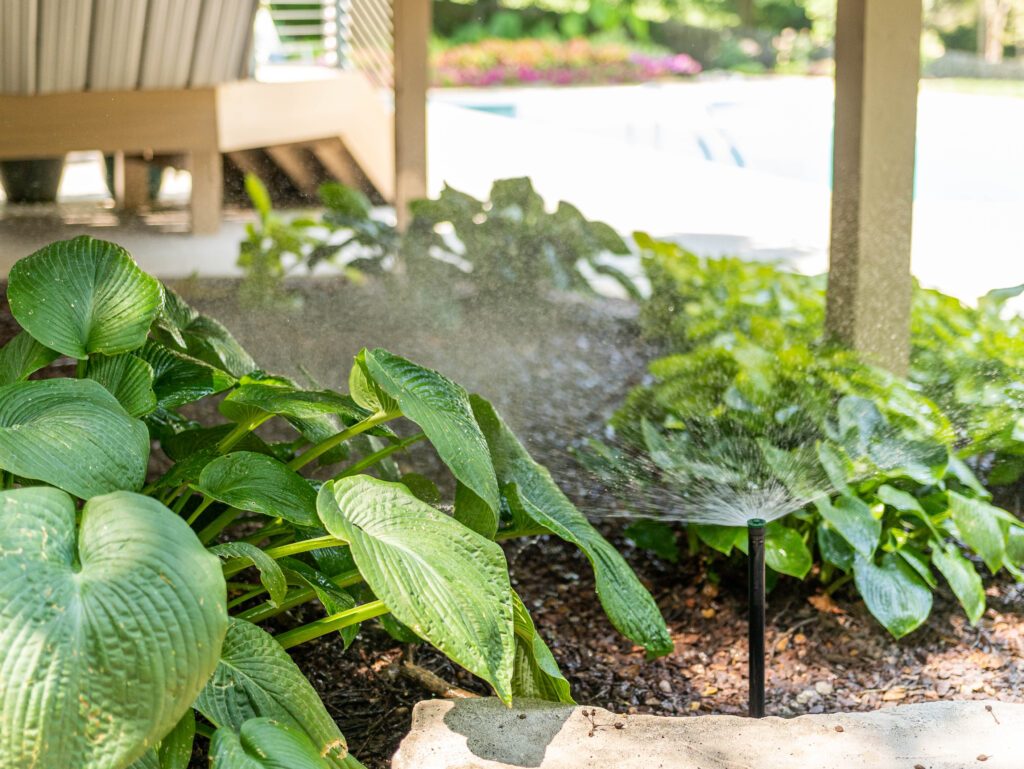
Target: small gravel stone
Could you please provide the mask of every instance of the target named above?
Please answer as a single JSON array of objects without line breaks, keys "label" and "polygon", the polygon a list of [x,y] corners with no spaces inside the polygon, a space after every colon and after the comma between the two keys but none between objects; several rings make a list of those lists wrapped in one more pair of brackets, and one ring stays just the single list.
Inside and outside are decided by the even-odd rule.
[{"label": "small gravel stone", "polygon": [[827,681],[818,681],[814,684],[814,688],[817,693],[822,696],[827,696],[833,694],[833,687],[831,683]]}]

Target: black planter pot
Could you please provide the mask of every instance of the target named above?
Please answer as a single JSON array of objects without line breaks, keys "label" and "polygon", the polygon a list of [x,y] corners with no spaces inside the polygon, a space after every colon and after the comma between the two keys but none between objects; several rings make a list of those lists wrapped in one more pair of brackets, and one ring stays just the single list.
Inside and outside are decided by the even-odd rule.
[{"label": "black planter pot", "polygon": [[65,160],[61,157],[37,159],[0,161],[0,179],[9,203],[31,203],[52,202],[56,200]]}]

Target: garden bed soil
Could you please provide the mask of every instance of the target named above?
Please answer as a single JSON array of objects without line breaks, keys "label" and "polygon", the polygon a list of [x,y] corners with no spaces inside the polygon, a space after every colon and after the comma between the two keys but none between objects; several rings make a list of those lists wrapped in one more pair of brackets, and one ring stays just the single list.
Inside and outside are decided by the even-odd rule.
[{"label": "garden bed soil", "polygon": [[[177,287],[199,308],[223,321],[266,369],[302,378],[299,363],[322,385],[344,389],[352,356],[363,346],[382,346],[434,368],[492,400],[538,460],[549,465],[560,485],[583,510],[609,509],[598,483],[573,461],[567,450],[589,436],[601,436],[606,417],[644,374],[645,362],[657,353],[640,339],[629,304],[562,297],[531,312],[510,305],[478,313],[469,303],[453,300],[443,306],[394,299],[372,284],[358,289],[336,280],[304,283],[301,313],[245,309],[234,302],[235,283],[202,281]],[[691,556],[672,564],[634,547],[623,537],[621,520],[595,520],[600,530],[620,549],[659,602],[675,642],[675,653],[654,661],[613,629],[599,606],[590,565],[579,551],[552,536],[505,543],[512,579],[572,687],[577,702],[620,712],[669,715],[742,714],[747,704],[745,591],[742,570],[727,571]],[[891,639],[851,590],[825,597],[813,583],[782,578],[769,597],[767,682],[769,715],[866,710],[941,699],[991,699],[1024,703],[1024,587],[1004,575],[987,581],[988,610],[976,626],[971,626],[950,592],[939,589],[929,621],[898,642]],[[488,687],[430,648],[398,645],[376,623],[367,623],[359,639],[346,651],[338,637],[325,637],[294,649],[292,653],[349,739],[350,748],[369,769],[383,769],[410,725],[412,705],[432,695],[399,673],[399,662],[408,659],[462,688],[486,696]],[[406,469],[441,477],[429,447],[419,443],[399,464]],[[317,616],[308,605],[279,619],[287,625]],[[12,334],[6,305],[0,306],[0,343]],[[199,739],[194,767],[207,766],[198,753],[206,745]]]}]

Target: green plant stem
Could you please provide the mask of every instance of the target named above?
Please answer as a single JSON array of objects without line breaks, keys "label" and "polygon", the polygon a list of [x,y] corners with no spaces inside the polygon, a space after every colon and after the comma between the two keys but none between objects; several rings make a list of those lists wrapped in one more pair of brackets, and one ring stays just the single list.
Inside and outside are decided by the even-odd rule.
[{"label": "green plant stem", "polygon": [[229,610],[245,602],[262,594],[266,590],[261,587],[254,587],[253,589],[233,599],[227,603],[227,607]]},{"label": "green plant stem", "polygon": [[214,498],[204,495],[204,500],[200,503],[187,520],[187,523],[191,526],[198,518],[210,505],[216,501]]},{"label": "green plant stem", "polygon": [[400,416],[398,413],[387,413],[379,412],[314,445],[309,449],[296,457],[286,466],[290,469],[296,471],[323,454],[341,443],[378,425]]},{"label": "green plant stem", "polygon": [[226,584],[228,590],[243,590],[247,591],[256,589],[265,590],[264,586],[254,583],[229,581]]},{"label": "green plant stem", "polygon": [[221,454],[225,453],[229,450],[250,432],[274,415],[267,414],[267,415],[248,422],[238,423],[217,445],[217,452]]},{"label": "green plant stem", "polygon": [[76,369],[76,378],[80,379],[84,378],[88,362],[88,357],[77,360]]},{"label": "green plant stem", "polygon": [[206,723],[197,722],[195,726],[196,733],[208,739],[212,739],[214,734],[214,729]]},{"label": "green plant stem", "polygon": [[229,507],[221,514],[203,529],[199,531],[197,535],[203,545],[207,544],[215,538],[220,532],[234,521],[243,511]]},{"label": "green plant stem", "polygon": [[289,527],[273,523],[267,525],[258,531],[241,539],[240,541],[252,544],[289,532]]},{"label": "green plant stem", "polygon": [[[256,623],[261,622],[308,601],[316,597],[316,592],[311,588],[304,588],[291,593],[278,605],[267,602],[240,613],[237,618]],[[358,570],[351,570],[329,578],[337,587],[344,588],[357,584],[362,581],[362,577]]]},{"label": "green plant stem", "polygon": [[300,541],[264,550],[265,554],[276,560],[276,559],[317,549],[327,548],[348,545],[348,541],[327,534],[327,536],[319,537]]},{"label": "green plant stem", "polygon": [[425,434],[421,432],[403,439],[379,450],[363,458],[334,476],[333,481],[356,474],[376,464],[392,454],[402,450],[426,438]]},{"label": "green plant stem", "polygon": [[13,488],[13,474],[7,471],[2,471],[0,474],[0,488],[5,490]]},{"label": "green plant stem", "polygon": [[389,611],[382,601],[377,600],[327,617],[307,624],[274,637],[285,650],[286,649],[361,622],[384,614]]},{"label": "green plant stem", "polygon": [[193,495],[193,491],[186,486],[183,486],[179,497],[172,508],[174,512],[180,514]]},{"label": "green plant stem", "polygon": [[830,596],[841,587],[853,579],[853,572],[844,575],[833,582],[825,589],[825,594]]},{"label": "green plant stem", "polygon": [[[304,540],[283,545],[265,550],[265,554],[274,559],[281,558],[317,549],[346,545],[348,542],[329,535],[327,536]],[[252,563],[246,558],[239,558],[233,563],[226,563],[223,571],[225,578],[229,577],[247,568]]]}]

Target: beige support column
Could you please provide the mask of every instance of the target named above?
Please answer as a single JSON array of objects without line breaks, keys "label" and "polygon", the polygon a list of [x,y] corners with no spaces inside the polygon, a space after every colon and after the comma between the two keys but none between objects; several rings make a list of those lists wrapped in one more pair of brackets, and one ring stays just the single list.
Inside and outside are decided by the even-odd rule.
[{"label": "beige support column", "polygon": [[829,332],[896,374],[905,374],[909,363],[911,282],[910,267],[917,96],[919,79],[922,0],[839,0],[836,37],[836,88],[831,241],[826,324]]},{"label": "beige support column", "polygon": [[191,201],[192,229],[193,234],[216,234],[220,229],[223,188],[223,174],[221,154],[217,149],[190,152],[189,168],[192,179]]},{"label": "beige support column", "polygon": [[136,156],[127,156],[122,152],[116,152],[114,158],[114,194],[115,200],[120,208],[127,212],[133,213],[138,211],[149,203],[148,165],[142,157]]},{"label": "beige support column", "polygon": [[429,81],[428,66],[428,43],[431,31],[431,0],[393,0],[394,72],[395,208],[399,227],[404,230],[410,219],[408,206],[409,202],[426,196],[427,186],[426,96]]}]

